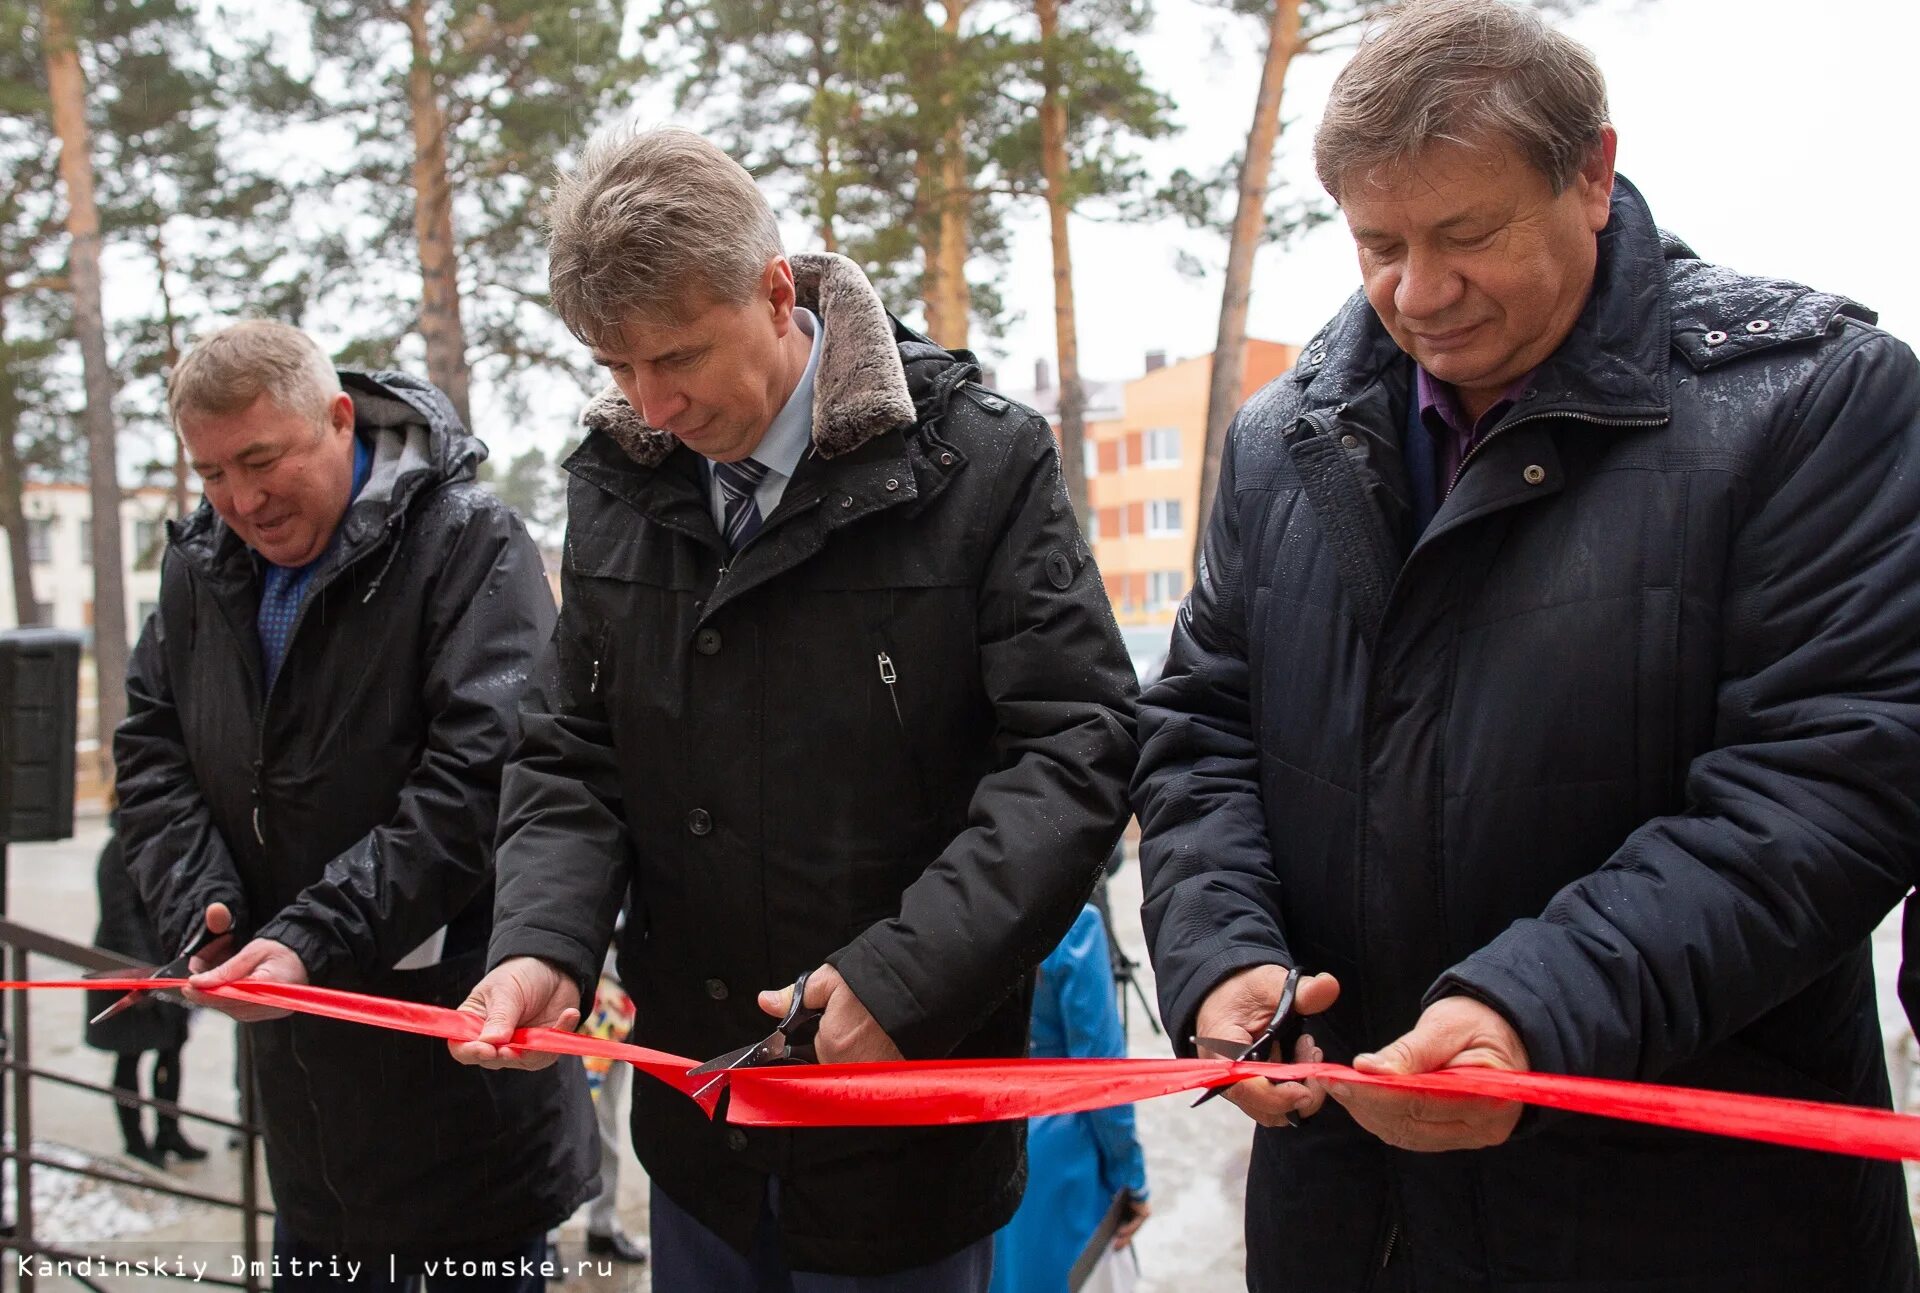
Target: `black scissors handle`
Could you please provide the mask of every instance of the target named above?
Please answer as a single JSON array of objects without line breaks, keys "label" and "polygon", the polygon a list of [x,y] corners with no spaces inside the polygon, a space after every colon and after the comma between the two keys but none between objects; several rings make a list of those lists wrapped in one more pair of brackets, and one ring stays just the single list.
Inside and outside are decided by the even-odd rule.
[{"label": "black scissors handle", "polygon": [[[1286,1062],[1291,1055],[1303,1030],[1305,1020],[1294,1009],[1302,971],[1297,965],[1289,969],[1283,988],[1270,1021],[1262,1031],[1251,1039],[1239,1053],[1230,1057],[1235,1062],[1248,1060],[1269,1061],[1278,1052],[1281,1062]],[[1214,1087],[1203,1093],[1191,1107],[1197,1107],[1222,1094],[1227,1087]],[[1297,1114],[1289,1111],[1288,1124],[1298,1126],[1300,1121]]]},{"label": "black scissors handle", "polygon": [[[185,980],[191,975],[191,959],[233,931],[215,932],[203,925],[202,929],[181,951],[173,960],[150,970],[142,977]],[[147,990],[132,990],[123,995],[93,1017],[88,1023],[96,1024],[113,1017],[150,995]]]},{"label": "black scissors handle", "polygon": [[804,971],[796,979],[790,1004],[777,1030],[785,1042],[786,1055],[781,1058],[793,1058],[793,1051],[798,1046],[809,1048],[817,1035],[819,1023],[824,1014],[824,1007],[805,1007],[804,1000],[811,971]]}]

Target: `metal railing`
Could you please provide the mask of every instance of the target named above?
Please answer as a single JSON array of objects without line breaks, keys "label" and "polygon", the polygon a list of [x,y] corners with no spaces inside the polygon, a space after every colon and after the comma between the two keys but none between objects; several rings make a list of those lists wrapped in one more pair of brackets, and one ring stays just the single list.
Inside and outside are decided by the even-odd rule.
[{"label": "metal railing", "polygon": [[[240,1254],[244,1257],[243,1276],[229,1277],[208,1272],[195,1281],[260,1292],[268,1283],[259,1273],[266,1269],[259,1232],[261,1219],[272,1215],[259,1190],[260,1137],[247,1029],[237,1030],[240,1119],[236,1121],[179,1104],[41,1068],[32,1063],[29,992],[13,992],[5,1034],[0,1034],[0,1066],[10,1077],[5,1095],[11,1141],[0,1153],[11,1165],[15,1205],[12,1228],[0,1237],[0,1252],[64,1263],[92,1262],[94,1269],[111,1268],[114,1258],[43,1241],[36,1235],[32,1185],[36,1170],[52,1170],[241,1213]],[[33,1138],[33,1082],[37,1080],[108,1097],[117,1104],[155,1109],[162,1115],[207,1123],[237,1134],[241,1140],[240,1193],[238,1199],[104,1167],[51,1160],[35,1153]],[[30,980],[29,955],[45,956],[87,972],[144,968],[122,955],[74,943],[0,917],[0,948],[4,949],[8,980]],[[19,1289],[32,1292],[37,1276],[30,1262],[9,1260],[18,1270]],[[72,1278],[91,1289],[100,1287],[76,1273]]]}]

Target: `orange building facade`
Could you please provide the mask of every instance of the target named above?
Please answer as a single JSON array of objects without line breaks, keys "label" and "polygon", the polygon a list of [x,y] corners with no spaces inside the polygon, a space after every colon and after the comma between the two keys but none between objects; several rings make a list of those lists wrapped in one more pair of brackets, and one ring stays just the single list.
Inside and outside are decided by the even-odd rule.
[{"label": "orange building facade", "polygon": [[[1087,427],[1087,471],[1092,523],[1089,536],[1118,621],[1127,628],[1170,625],[1190,584],[1196,531],[1207,519],[1197,515],[1211,354],[1155,368],[1123,385],[1118,416],[1090,421]],[[1249,339],[1241,402],[1293,366],[1299,348],[1281,343]]]}]

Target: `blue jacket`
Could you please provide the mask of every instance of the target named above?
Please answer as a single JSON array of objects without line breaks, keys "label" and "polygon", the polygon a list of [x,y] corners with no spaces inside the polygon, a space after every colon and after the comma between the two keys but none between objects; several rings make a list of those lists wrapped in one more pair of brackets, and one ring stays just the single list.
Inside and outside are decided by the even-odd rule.
[{"label": "blue jacket", "polygon": [[[1070,1269],[1121,1189],[1146,1194],[1145,1166],[1130,1105],[1034,1119],[1029,1122],[1029,1174],[1026,1192],[1015,1216],[997,1235],[991,1293],[1063,1293]],[[1041,964],[1033,1011],[1030,1054],[1035,1058],[1122,1057],[1126,1054],[1104,924],[1096,907],[1086,905],[1065,939]]]}]

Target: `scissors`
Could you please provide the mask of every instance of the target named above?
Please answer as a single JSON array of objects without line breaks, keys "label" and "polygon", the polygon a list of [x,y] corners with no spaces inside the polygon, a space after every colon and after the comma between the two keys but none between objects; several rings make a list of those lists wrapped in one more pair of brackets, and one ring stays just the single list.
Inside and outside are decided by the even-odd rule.
[{"label": "scissors", "polygon": [[[1263,1031],[1246,1044],[1205,1037],[1192,1038],[1196,1048],[1233,1061],[1255,1060],[1263,1062],[1273,1058],[1277,1049],[1282,1063],[1290,1056],[1302,1031],[1304,1019],[1293,1011],[1302,972],[1297,966],[1289,970],[1272,1018]],[[1196,1107],[1222,1094],[1227,1088],[1223,1086],[1207,1090],[1191,1106]],[[1298,1126],[1301,1121],[1297,1112],[1289,1111],[1287,1117],[1289,1125]]]},{"label": "scissors", "polygon": [[[173,960],[144,972],[140,977],[159,979],[185,980],[191,975],[190,961],[196,956],[231,931],[216,932],[203,926],[202,931],[186,945]],[[137,989],[127,992],[92,1018],[89,1024],[97,1024],[116,1015],[150,995],[149,990]],[[127,971],[110,971],[110,977],[123,977]],[[168,992],[164,995],[171,998],[174,993]]]},{"label": "scissors", "polygon": [[[697,1100],[718,1083],[728,1071],[774,1064],[807,1062],[811,1057],[811,1045],[824,1009],[804,1007],[803,1002],[810,972],[802,972],[794,983],[790,1006],[778,1026],[765,1038],[719,1056],[688,1071],[688,1076],[715,1075],[693,1094]],[[796,1054],[801,1048],[810,1052],[806,1055]]]}]

